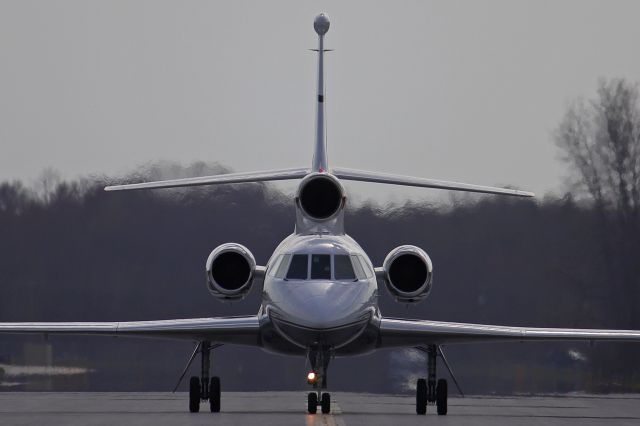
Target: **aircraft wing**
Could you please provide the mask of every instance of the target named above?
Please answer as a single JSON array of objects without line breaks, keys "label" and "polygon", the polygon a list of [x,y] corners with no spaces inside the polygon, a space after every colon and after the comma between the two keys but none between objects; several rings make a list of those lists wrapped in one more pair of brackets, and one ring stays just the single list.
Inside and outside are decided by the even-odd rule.
[{"label": "aircraft wing", "polygon": [[506,195],[525,197],[533,197],[535,193],[511,189],[486,186],[439,180],[382,173],[343,168],[333,168],[332,171],[335,176],[341,179],[366,182],[384,183],[398,185],[452,190],[470,192]]},{"label": "aircraft wing", "polygon": [[259,321],[257,316],[239,316],[231,317],[180,319],[147,321],[113,322],[8,322],[0,323],[0,333],[29,334],[99,335],[104,336],[117,336],[180,339],[201,341],[206,340],[219,343],[229,343],[253,346],[260,346],[259,339]]},{"label": "aircraft wing", "polygon": [[108,186],[104,189],[108,191],[135,190],[195,186],[238,183],[257,182],[298,179],[304,177],[309,172],[309,168],[291,168],[275,170],[252,172],[245,172],[199,177],[139,183]]},{"label": "aircraft wing", "polygon": [[640,342],[640,331],[636,330],[573,329],[565,328],[537,328],[461,323],[403,319],[383,318],[380,325],[380,347],[393,347],[416,346],[431,344],[439,345],[457,343],[494,342],[502,342],[513,341],[517,342],[534,341],[633,341]]}]

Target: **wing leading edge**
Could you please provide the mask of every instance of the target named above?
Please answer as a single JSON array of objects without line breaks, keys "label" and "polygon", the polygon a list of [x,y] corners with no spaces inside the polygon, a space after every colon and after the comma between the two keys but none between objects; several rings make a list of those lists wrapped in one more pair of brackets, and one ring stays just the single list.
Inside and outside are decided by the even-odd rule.
[{"label": "wing leading edge", "polygon": [[380,325],[380,347],[393,347],[416,346],[428,344],[434,344],[439,345],[457,343],[494,342],[514,341],[518,342],[531,341],[631,341],[640,342],[640,331],[636,330],[573,329],[566,328],[536,328],[445,322],[418,320],[383,318]]},{"label": "wing leading edge", "polygon": [[531,192],[512,189],[477,185],[464,183],[422,178],[359,170],[343,168],[333,168],[333,174],[341,179],[348,180],[389,184],[397,185],[451,190],[467,192],[483,193],[524,197],[533,197],[535,194]]},{"label": "wing leading edge", "polygon": [[257,316],[241,316],[235,317],[201,318],[146,321],[114,322],[26,322],[0,323],[0,333],[29,334],[52,334],[117,336],[197,340],[206,340],[221,343],[229,343],[253,346],[260,346],[259,335],[259,321]]},{"label": "wing leading edge", "polygon": [[283,169],[266,171],[234,173],[200,177],[138,183],[108,186],[104,189],[108,191],[139,190],[146,189],[169,188],[210,185],[240,183],[260,182],[297,179],[303,178],[309,172],[309,168],[291,168],[289,169]]}]

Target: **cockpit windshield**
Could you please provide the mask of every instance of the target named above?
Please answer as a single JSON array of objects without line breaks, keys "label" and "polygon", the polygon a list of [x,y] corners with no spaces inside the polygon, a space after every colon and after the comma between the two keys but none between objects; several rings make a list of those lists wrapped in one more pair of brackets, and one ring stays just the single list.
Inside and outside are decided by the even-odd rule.
[{"label": "cockpit windshield", "polygon": [[272,275],[278,278],[283,278],[289,280],[326,280],[353,281],[369,278],[370,274],[364,272],[357,255],[339,254],[299,254],[283,254],[275,263]]},{"label": "cockpit windshield", "polygon": [[290,265],[286,277],[288,279],[307,279],[308,267],[308,254],[294,254],[291,259]]},{"label": "cockpit windshield", "polygon": [[355,280],[356,278],[350,256],[348,255],[334,255],[334,274],[336,280]]},{"label": "cockpit windshield", "polygon": [[324,279],[326,280],[331,279],[331,256],[328,254],[311,254],[311,279]]}]

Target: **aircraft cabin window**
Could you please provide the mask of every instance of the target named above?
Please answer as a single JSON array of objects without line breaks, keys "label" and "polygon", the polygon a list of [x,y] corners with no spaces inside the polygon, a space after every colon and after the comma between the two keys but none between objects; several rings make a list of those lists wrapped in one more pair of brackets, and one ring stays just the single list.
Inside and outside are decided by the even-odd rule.
[{"label": "aircraft cabin window", "polygon": [[356,277],[352,264],[351,260],[349,255],[334,255],[334,276],[336,280],[349,280],[351,281],[356,279]]},{"label": "aircraft cabin window", "polygon": [[357,255],[350,255],[351,258],[357,279],[362,280],[360,279],[365,279],[367,278],[363,268]]},{"label": "aircraft cabin window", "polygon": [[291,259],[290,265],[285,279],[299,279],[306,280],[308,273],[308,254],[294,254]]},{"label": "aircraft cabin window", "polygon": [[278,278],[284,278],[291,258],[291,254],[286,254],[281,256],[278,265],[277,263],[277,267],[275,270],[274,276]]},{"label": "aircraft cabin window", "polygon": [[331,279],[331,256],[328,254],[313,254],[311,261],[311,279]]}]

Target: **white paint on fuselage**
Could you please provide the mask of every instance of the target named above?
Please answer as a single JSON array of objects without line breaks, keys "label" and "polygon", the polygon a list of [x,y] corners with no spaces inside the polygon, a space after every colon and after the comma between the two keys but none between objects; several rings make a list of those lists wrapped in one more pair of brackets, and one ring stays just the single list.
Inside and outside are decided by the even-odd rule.
[{"label": "white paint on fuselage", "polygon": [[362,320],[364,316],[377,313],[377,284],[375,275],[369,278],[349,281],[316,279],[297,280],[278,278],[274,276],[276,261],[283,254],[336,254],[359,255],[368,263],[369,268],[373,270],[371,263],[363,249],[349,235],[334,235],[322,234],[306,235],[292,234],[277,247],[268,263],[263,288],[262,312],[266,315],[276,313],[279,318],[287,322],[303,328],[313,329],[311,333],[317,336],[318,332],[325,331],[330,334],[335,330]]}]

